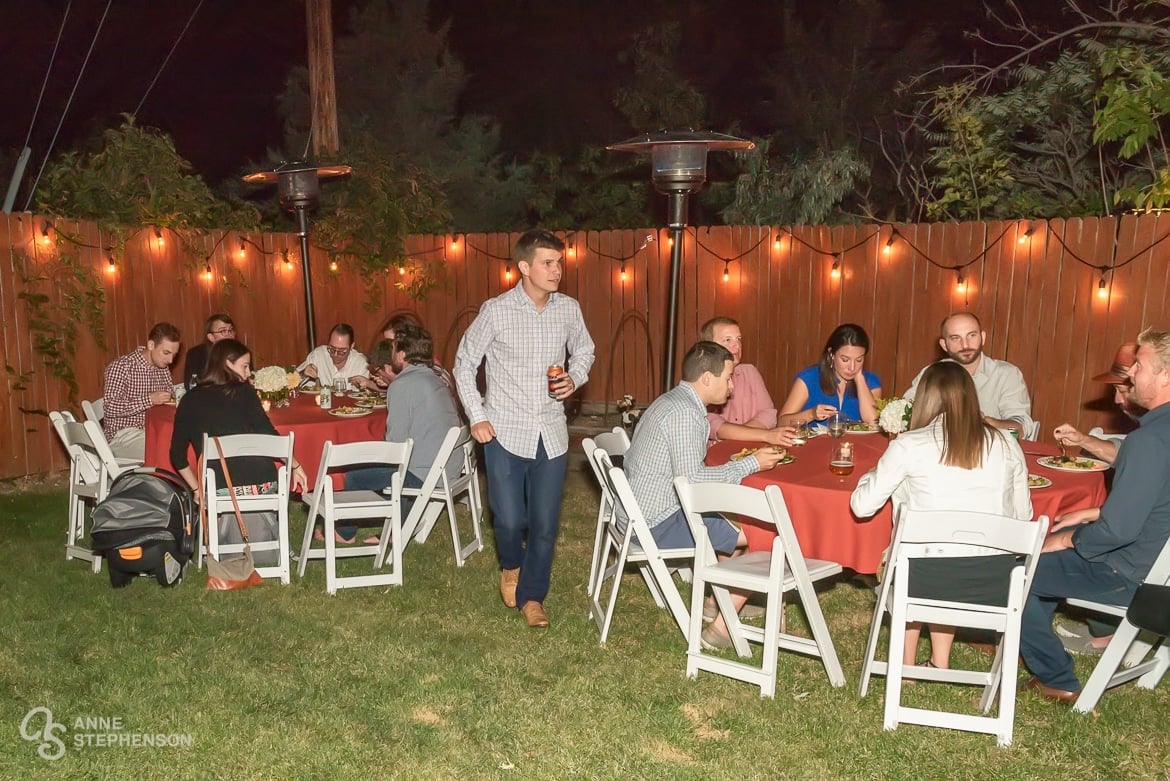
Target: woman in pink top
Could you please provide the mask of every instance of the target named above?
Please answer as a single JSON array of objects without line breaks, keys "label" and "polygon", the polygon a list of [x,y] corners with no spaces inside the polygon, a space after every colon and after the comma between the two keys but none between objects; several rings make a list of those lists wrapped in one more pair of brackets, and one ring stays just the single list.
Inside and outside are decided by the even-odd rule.
[{"label": "woman in pink top", "polygon": [[717,343],[730,351],[735,361],[732,376],[732,393],[728,402],[721,407],[707,409],[711,440],[728,439],[766,442],[787,447],[793,444],[796,429],[788,426],[777,426],[777,411],[760,373],[753,365],[741,363],[742,339],[740,327],[734,319],[726,317],[716,317],[704,324],[701,330],[701,339]]}]

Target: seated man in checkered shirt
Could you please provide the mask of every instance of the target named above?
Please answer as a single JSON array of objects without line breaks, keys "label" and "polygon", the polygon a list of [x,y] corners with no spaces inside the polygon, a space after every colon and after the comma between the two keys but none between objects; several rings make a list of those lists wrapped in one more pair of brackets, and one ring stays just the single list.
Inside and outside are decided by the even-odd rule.
[{"label": "seated man in checkered shirt", "polygon": [[[677,476],[686,476],[690,481],[739,483],[746,475],[773,468],[787,453],[784,448],[794,443],[792,429],[780,429],[779,447],[765,447],[741,459],[719,466],[708,466],[704,463],[710,430],[706,407],[726,405],[733,388],[732,374],[735,364],[733,354],[724,346],[708,341],[700,341],[689,350],[682,363],[682,382],[653,402],[642,415],[624,459],[624,471],[654,539],[660,548],[686,548],[694,546],[694,539],[672,483]],[[744,532],[721,515],[712,514],[703,518],[708,537],[717,555],[724,558],[747,546]],[[709,648],[731,647],[731,641],[723,616],[718,614],[702,634],[703,646]],[[748,596],[732,591],[732,601],[737,611],[742,609]]]},{"label": "seated man in checkered shirt", "polygon": [[149,407],[173,401],[173,381],[170,368],[179,351],[181,335],[177,327],[167,322],[160,322],[152,327],[145,345],[111,362],[105,369],[103,395],[103,429],[115,457],[142,460],[145,455],[145,412]]}]

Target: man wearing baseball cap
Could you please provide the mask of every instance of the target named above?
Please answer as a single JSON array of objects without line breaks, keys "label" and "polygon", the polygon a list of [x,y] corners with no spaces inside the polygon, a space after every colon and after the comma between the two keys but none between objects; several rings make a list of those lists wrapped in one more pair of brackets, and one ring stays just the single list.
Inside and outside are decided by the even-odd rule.
[{"label": "man wearing baseball cap", "polygon": [[[1132,384],[1127,374],[1136,359],[1137,343],[1127,342],[1119,347],[1115,355],[1110,369],[1092,377],[1092,381],[1112,384],[1114,388],[1114,401],[1125,415],[1134,422],[1146,411],[1131,398]],[[1054,429],[1054,438],[1062,445],[1082,448],[1093,456],[1109,463],[1114,462],[1120,442],[1125,439],[1125,434],[1104,434],[1101,428],[1094,428],[1086,435],[1069,424],[1064,423]]]}]

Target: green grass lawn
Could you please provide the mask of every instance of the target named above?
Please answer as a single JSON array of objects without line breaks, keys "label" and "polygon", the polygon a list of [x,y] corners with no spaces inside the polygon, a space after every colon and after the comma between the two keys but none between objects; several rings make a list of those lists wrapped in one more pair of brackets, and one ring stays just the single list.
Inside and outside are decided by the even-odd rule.
[{"label": "green grass lawn", "polygon": [[[1105,695],[1096,714],[1083,717],[1025,692],[1019,695],[1014,745],[998,750],[994,737],[912,726],[882,731],[883,679],[875,679],[865,700],[855,694],[873,593],[841,580],[823,589],[822,603],[846,676],[845,688],[831,688],[819,660],[781,652],[776,698],[764,701],[755,687],[709,674],[686,679],[684,640],[635,575],[627,575],[606,647],[588,617],[585,589],[596,510],[596,492],[584,469],[570,475],[550,597],[551,630],[533,632],[499,602],[497,569],[491,545],[456,569],[444,518],[427,544],[407,547],[403,587],[345,590],[327,597],[321,562],[311,562],[306,579],[233,593],[207,593],[193,568],[182,585],[165,591],[144,578],[117,592],[82,562],[64,560],[65,492],[32,489],[0,495],[4,532],[0,550],[0,678],[6,695],[0,705],[0,778],[572,778],[1070,778],[1166,778],[1170,758],[1165,736],[1170,686],[1143,692],[1131,684]],[[189,747],[75,747],[77,718],[120,719],[121,732],[190,736]],[[47,762],[19,732],[27,711],[40,705],[66,726],[64,758]],[[908,700],[975,710],[978,690],[920,683],[907,693]],[[956,646],[955,663],[978,661],[976,651]],[[292,538],[299,543],[304,514],[297,507]],[[1077,671],[1087,678],[1092,662],[1081,660]],[[351,559],[348,573],[369,566]],[[800,625],[800,611],[792,608],[790,622]]]}]

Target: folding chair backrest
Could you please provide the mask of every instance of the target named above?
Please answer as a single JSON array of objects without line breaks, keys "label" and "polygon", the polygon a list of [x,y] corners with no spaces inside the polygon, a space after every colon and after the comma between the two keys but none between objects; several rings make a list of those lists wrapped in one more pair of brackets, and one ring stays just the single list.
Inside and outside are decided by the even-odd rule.
[{"label": "folding chair backrest", "polygon": [[615,501],[615,507],[620,506],[633,531],[636,542],[647,556],[661,558],[661,554],[657,545],[650,532],[650,528],[634,495],[623,468],[612,466],[608,453],[599,447],[595,452],[595,456],[605,467],[606,481]]},{"label": "folding chair backrest", "polygon": [[95,451],[102,462],[111,480],[119,476],[123,471],[127,471],[131,466],[120,464],[111,449],[100,423],[92,419],[88,419],[82,424],[87,431]]},{"label": "folding chair backrest", "polygon": [[[278,492],[287,498],[289,487],[289,476],[291,469],[294,436],[292,432],[285,435],[247,434],[224,435],[217,437],[221,446],[216,446],[216,438],[205,434],[203,452],[205,461],[208,466],[214,461],[244,456],[269,458],[280,463],[277,467],[277,478]],[[227,488],[215,485],[214,472],[208,468],[204,474],[205,490],[213,491],[218,488]]]},{"label": "folding chair backrest", "polygon": [[404,469],[409,462],[413,439],[405,442],[365,441],[342,444],[336,444],[330,441],[325,442],[309,508],[309,518],[314,520],[324,504],[330,503],[334,492],[333,480],[330,472],[344,467],[361,466],[397,466],[391,486],[395,499],[400,495]]},{"label": "folding chair backrest", "polygon": [[673,482],[696,542],[696,567],[715,562],[715,554],[704,526],[701,515],[715,513],[745,516],[773,525],[773,512],[766,493],[758,489],[732,483],[712,482],[693,482],[685,477],[677,477]]},{"label": "folding chair backrest", "polygon": [[104,416],[104,400],[100,397],[92,401],[84,400],[81,403],[86,420],[93,421],[100,425]]},{"label": "folding chair backrest", "polygon": [[1035,557],[1038,553],[1047,529],[1047,517],[1042,517],[1040,522],[1013,519],[998,515],[974,512],[948,511],[916,511],[907,509],[902,512],[899,527],[901,546],[920,546],[932,543],[945,543],[997,549],[1004,552]]},{"label": "folding chair backrest", "polygon": [[604,432],[597,435],[593,440],[596,447],[600,447],[608,452],[611,458],[615,456],[623,456],[628,450],[630,446],[630,440],[625,430],[620,427],[615,427],[609,432]]},{"label": "folding chair backrest", "polygon": [[419,489],[410,489],[408,493],[419,497],[412,505],[409,516],[403,519],[403,540],[410,540],[425,512],[437,485],[445,473],[446,466],[455,448],[462,441],[471,437],[467,426],[452,426],[448,431]]},{"label": "folding chair backrest", "polygon": [[69,413],[69,419],[61,420],[59,432],[81,481],[87,484],[94,484],[109,477],[91,433],[84,424],[72,419]]}]

